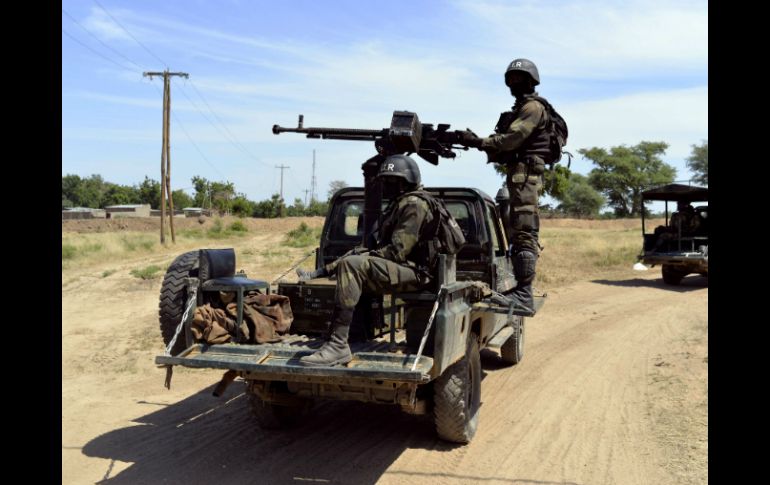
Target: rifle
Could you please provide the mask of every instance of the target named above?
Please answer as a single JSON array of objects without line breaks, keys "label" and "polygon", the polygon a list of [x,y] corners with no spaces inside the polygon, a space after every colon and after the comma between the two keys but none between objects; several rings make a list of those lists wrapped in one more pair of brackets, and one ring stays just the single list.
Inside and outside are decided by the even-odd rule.
[{"label": "rifle", "polygon": [[394,111],[390,126],[379,130],[339,128],[303,127],[304,116],[300,113],[297,128],[286,128],[274,124],[272,130],[275,135],[285,132],[306,133],[308,138],[365,141],[369,140],[374,141],[378,154],[386,157],[391,155],[416,153],[425,160],[434,165],[438,165],[438,157],[449,158],[455,158],[456,154],[453,150],[458,149],[469,150],[466,146],[457,144],[462,143],[464,132],[459,130],[449,131],[450,124],[440,124],[434,129],[432,124],[424,124],[420,122],[416,113],[405,111]]}]

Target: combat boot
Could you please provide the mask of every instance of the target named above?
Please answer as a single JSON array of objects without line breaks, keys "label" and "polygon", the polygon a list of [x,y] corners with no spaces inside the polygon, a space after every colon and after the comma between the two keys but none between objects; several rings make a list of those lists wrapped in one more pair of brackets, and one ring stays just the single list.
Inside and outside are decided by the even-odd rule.
[{"label": "combat boot", "polygon": [[328,275],[328,274],[324,267],[322,267],[313,271],[309,271],[299,268],[296,271],[300,281],[305,281]]},{"label": "combat boot", "polygon": [[515,303],[515,309],[523,310],[531,314],[534,314],[534,304],[533,293],[531,284],[524,284],[520,283],[512,292],[506,295],[510,299]]},{"label": "combat boot", "polygon": [[353,314],[353,309],[347,309],[339,310],[335,307],[330,337],[316,353],[299,358],[300,364],[311,366],[331,366],[339,364],[346,364],[352,360],[352,355],[348,343],[348,336]]},{"label": "combat boot", "polygon": [[532,286],[532,282],[535,277],[535,271],[537,256],[534,252],[528,250],[524,250],[516,253],[513,259],[514,274],[517,281],[517,285],[510,294],[506,295],[515,302],[517,306],[534,314],[534,304]]}]

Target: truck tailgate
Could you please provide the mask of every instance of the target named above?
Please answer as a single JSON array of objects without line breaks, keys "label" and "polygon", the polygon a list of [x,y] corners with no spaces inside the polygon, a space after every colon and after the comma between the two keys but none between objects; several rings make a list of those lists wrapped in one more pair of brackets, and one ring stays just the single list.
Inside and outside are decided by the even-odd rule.
[{"label": "truck tailgate", "polygon": [[299,358],[312,353],[323,343],[320,339],[307,339],[307,337],[292,335],[280,343],[252,345],[232,344],[213,345],[195,344],[176,356],[157,356],[155,362],[159,365],[180,365],[193,368],[211,368],[241,371],[269,376],[271,381],[284,376],[363,378],[404,382],[428,382],[430,378],[429,374],[433,364],[433,359],[422,355],[415,370],[410,371],[416,355],[388,352],[388,343],[383,341],[356,342],[350,344],[354,359],[345,366],[321,367],[310,367],[299,364]]}]

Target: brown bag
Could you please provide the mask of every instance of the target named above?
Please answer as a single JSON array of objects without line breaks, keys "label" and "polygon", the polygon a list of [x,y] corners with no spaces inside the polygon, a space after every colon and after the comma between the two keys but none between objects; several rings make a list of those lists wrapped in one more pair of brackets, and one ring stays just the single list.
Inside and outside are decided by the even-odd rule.
[{"label": "brown bag", "polygon": [[228,318],[226,312],[221,309],[212,307],[210,303],[196,308],[191,326],[191,331],[196,341],[204,341],[208,344],[220,344],[229,342],[231,339],[231,334],[235,329],[235,320]]},{"label": "brown bag", "polygon": [[[245,342],[252,343],[261,343],[276,342],[281,340],[281,334],[287,333],[293,320],[293,315],[288,296],[272,294],[267,295],[252,291],[244,295],[244,308],[243,321],[240,327]],[[209,345],[226,343],[232,341],[232,337],[236,335],[237,303],[230,298],[223,298],[222,302],[228,302],[224,309],[214,307],[209,304],[196,308],[191,328],[192,333],[196,341],[203,341]]]},{"label": "brown bag", "polygon": [[254,335],[249,338],[249,342],[262,343],[281,341],[281,334],[288,332],[293,319],[293,314],[291,309],[289,297],[283,295],[271,294],[267,295],[253,291],[244,296],[244,322],[250,323],[249,327],[254,328]]}]

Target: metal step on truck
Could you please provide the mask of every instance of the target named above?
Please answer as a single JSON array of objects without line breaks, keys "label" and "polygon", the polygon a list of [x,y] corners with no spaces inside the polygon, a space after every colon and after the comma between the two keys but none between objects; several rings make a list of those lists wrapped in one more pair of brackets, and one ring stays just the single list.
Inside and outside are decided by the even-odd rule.
[{"label": "metal step on truck", "polygon": [[[384,295],[364,294],[355,309],[349,339],[353,360],[344,366],[305,367],[298,360],[320,348],[329,329],[334,300],[335,282],[327,277],[295,283],[280,282],[274,290],[267,282],[236,275],[234,251],[200,250],[181,255],[169,266],[161,288],[160,323],[167,354],[156,357],[156,364],[167,367],[167,387],[173,366],[227,370],[214,394],[219,395],[236,376],[245,381],[253,413],[260,425],[269,428],[292,424],[311,410],[314,399],[351,400],[396,405],[408,413],[433,415],[438,436],[452,442],[467,443],[474,437],[479,419],[481,380],[480,349],[499,345],[502,360],[512,366],[522,360],[524,350],[525,318],[533,316],[544,303],[545,295],[535,297],[534,308],[518,308],[506,296],[516,285],[502,222],[510,210],[507,189],[501,189],[496,201],[478,189],[437,187],[425,189],[443,201],[463,231],[467,244],[455,255],[440,255],[434,284],[420,291]],[[375,177],[389,155],[413,153],[435,166],[441,158],[455,158],[455,149],[463,149],[461,132],[449,130],[449,124],[422,124],[415,112],[394,111],[389,127],[375,130],[305,127],[302,114],[295,129],[273,125],[272,133],[303,133],[309,138],[374,142],[376,154],[362,164],[364,188],[343,188],[332,197],[316,255],[316,268],[333,261],[355,247],[373,248],[372,234],[387,202]],[[223,291],[237,294],[237,325],[240,329],[245,291],[273,292],[289,297],[293,318],[290,329],[279,343],[245,344],[238,330],[232,343],[210,345],[194,341],[189,325],[194,305],[204,305]]]}]

